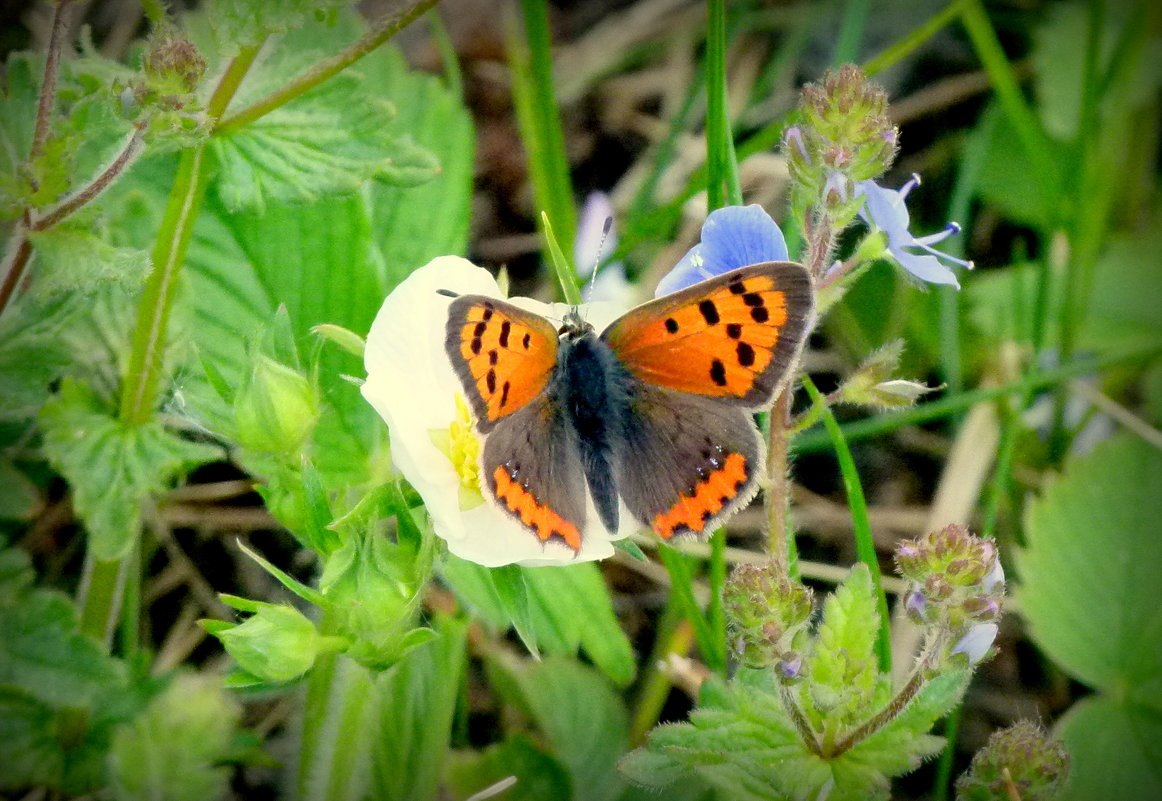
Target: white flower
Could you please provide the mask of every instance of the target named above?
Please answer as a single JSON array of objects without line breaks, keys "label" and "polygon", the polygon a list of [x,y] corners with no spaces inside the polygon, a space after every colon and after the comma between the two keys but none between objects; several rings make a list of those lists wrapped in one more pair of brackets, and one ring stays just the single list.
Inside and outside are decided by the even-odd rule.
[{"label": "white flower", "polygon": [[[406,278],[385,300],[367,336],[365,355],[367,378],[361,392],[388,425],[393,463],[422,497],[437,534],[446,541],[452,554],[488,567],[516,563],[528,566],[577,563],[612,556],[611,534],[602,527],[594,510],[590,510],[579,553],[554,540],[544,544],[512,518],[480,498],[475,459],[479,444],[474,426],[467,420],[462,388],[443,349],[449,298],[436,292],[442,289],[461,294],[480,294],[500,298],[504,297],[491,274],[460,257],[438,257]],[[569,307],[559,304],[549,305],[525,298],[512,298],[509,302],[553,320],[561,320]],[[596,303],[583,313],[599,330],[616,316],[618,310]],[[634,527],[624,514],[623,534]]]}]

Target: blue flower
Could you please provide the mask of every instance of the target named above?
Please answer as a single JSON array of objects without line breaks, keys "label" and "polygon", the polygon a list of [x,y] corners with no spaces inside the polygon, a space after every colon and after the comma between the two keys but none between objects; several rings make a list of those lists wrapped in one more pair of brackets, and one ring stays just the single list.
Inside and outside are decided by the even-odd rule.
[{"label": "blue flower", "polygon": [[665,295],[734,269],[768,261],[784,261],[788,259],[788,252],[783,233],[770,216],[758,205],[724,207],[711,212],[703,225],[699,244],[693,247],[659,283],[655,291],[655,298]]},{"label": "blue flower", "polygon": [[[879,187],[872,179],[858,182],[856,193],[865,196],[865,204],[858,214],[868,223],[886,234],[888,241],[888,252],[905,270],[917,278],[928,283],[951,285],[960,288],[954,272],[939,260],[972,269],[973,262],[959,259],[930,247],[959,232],[961,226],[951,221],[943,231],[916,239],[908,230],[910,220],[905,201],[908,194],[920,182],[919,175],[914,175],[899,191]],[[928,255],[911,252],[908,248],[916,248],[926,251]]]}]

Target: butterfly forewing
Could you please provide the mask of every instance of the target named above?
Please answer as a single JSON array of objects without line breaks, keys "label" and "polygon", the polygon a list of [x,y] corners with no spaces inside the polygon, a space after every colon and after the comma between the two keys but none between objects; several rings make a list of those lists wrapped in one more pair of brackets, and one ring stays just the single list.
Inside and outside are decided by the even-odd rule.
[{"label": "butterfly forewing", "polygon": [[446,332],[445,348],[453,368],[464,387],[481,432],[489,431],[498,420],[521,409],[541,394],[549,380],[557,361],[557,333],[547,320],[503,301],[483,296],[464,295],[450,303]]},{"label": "butterfly forewing", "polygon": [[638,307],[614,322],[602,335],[625,368],[637,378],[649,384],[756,408],[768,403],[785,378],[807,334],[813,312],[813,293],[809,274],[803,266],[789,262],[768,262],[737,269]]}]

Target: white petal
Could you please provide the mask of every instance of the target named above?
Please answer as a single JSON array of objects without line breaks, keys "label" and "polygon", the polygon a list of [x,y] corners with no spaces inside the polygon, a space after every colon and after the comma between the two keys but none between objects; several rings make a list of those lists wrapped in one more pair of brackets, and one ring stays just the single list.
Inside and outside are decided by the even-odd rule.
[{"label": "white petal", "polygon": [[961,653],[967,655],[970,666],[978,663],[984,658],[995,639],[1000,627],[995,623],[982,623],[972,626],[969,630],[955,645],[952,650],[952,654]]},{"label": "white petal", "polygon": [[[446,430],[456,415],[455,394],[464,392],[443,350],[449,297],[438,294],[437,290],[502,297],[496,281],[487,271],[457,257],[439,257],[409,276],[386,299],[368,333],[364,364],[368,375],[361,392],[388,424],[393,462],[424,500],[435,529],[456,555],[489,567],[515,563],[530,565],[563,564],[606,558],[614,552],[608,535],[591,510],[579,553],[558,542],[543,543],[507,515],[488,503],[463,512],[459,507],[459,477],[446,455],[433,444],[429,431]],[[528,298],[513,298],[513,304],[555,320],[562,320],[569,307],[563,304],[548,305]],[[586,312],[599,330],[621,310],[609,304],[593,304]]]}]

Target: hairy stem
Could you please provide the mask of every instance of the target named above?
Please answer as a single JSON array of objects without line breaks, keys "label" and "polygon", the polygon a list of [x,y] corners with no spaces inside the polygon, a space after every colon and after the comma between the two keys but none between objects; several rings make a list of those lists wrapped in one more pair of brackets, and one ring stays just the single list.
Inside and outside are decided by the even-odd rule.
[{"label": "hairy stem", "polygon": [[31,255],[31,245],[27,237],[26,223],[21,223],[15,232],[5,260],[3,281],[0,285],[0,314],[4,311],[15,292],[23,276],[25,268]]},{"label": "hairy stem", "polygon": [[420,0],[406,9],[386,15],[376,22],[368,33],[344,50],[314,66],[278,90],[220,121],[215,128],[215,134],[233,132],[243,127],[300,96],[370,53],[435,5],[438,0]]},{"label": "hairy stem", "polygon": [[50,124],[64,36],[68,28],[67,10],[70,0],[58,0],[54,8],[48,50],[46,56],[44,74],[39,95],[35,125],[30,152],[30,162],[43,154],[44,147],[50,132]]},{"label": "hairy stem", "polygon": [[143,148],[144,126],[135,126],[133,133],[120,153],[92,182],[75,193],[42,216],[34,219],[30,230],[42,231],[54,226],[99,196],[140,154]]},{"label": "hairy stem", "polygon": [[767,551],[780,573],[789,575],[792,562],[792,541],[789,533],[788,514],[790,487],[788,451],[788,428],[790,408],[790,388],[784,388],[775,401],[769,415],[768,452],[767,458],[768,484],[766,495],[766,509],[768,526]]},{"label": "hairy stem", "polygon": [[779,698],[784,708],[799,734],[802,741],[810,751],[816,754],[822,754],[822,748],[818,736],[806,718],[790,685],[779,683]]}]

